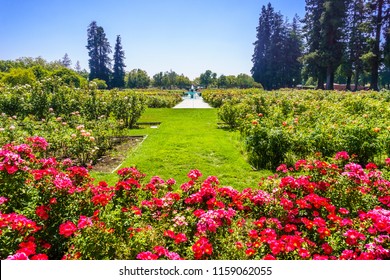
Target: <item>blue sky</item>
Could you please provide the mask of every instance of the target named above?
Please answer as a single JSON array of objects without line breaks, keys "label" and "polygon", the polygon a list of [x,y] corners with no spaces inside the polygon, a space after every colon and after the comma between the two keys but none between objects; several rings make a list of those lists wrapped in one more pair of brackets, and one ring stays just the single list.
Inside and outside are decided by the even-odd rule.
[{"label": "blue sky", "polygon": [[40,56],[49,61],[61,59],[67,52],[74,65],[78,60],[82,67],[88,70],[87,35],[87,27],[94,19],[100,27],[102,25],[113,50],[117,34],[121,35],[123,48],[125,52],[127,71],[136,68],[146,70],[151,77],[158,72],[172,70],[180,74],[184,74],[192,79],[209,68],[218,74],[235,75],[242,73],[250,74],[252,65],[253,43],[256,39],[256,29],[261,8],[269,2],[286,17],[291,19],[296,13],[303,18],[305,0],[276,0],[272,1],[252,0],[115,0],[108,1],[96,0],[0,0],[0,60],[15,59],[22,57],[36,57]]}]

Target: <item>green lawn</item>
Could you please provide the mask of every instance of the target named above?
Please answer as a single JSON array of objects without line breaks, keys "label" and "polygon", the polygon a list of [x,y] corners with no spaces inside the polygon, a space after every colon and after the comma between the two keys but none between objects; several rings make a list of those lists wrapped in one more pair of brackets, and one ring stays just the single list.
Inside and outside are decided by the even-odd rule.
[{"label": "green lawn", "polygon": [[[154,129],[149,127],[130,131],[134,135],[149,135],[142,144],[133,151],[129,153],[127,158],[120,167],[136,166],[142,172],[147,173],[147,180],[152,176],[159,176],[164,179],[174,178],[179,185],[189,180],[186,176],[191,169],[199,169],[203,174],[203,178],[213,175],[218,177],[222,185],[241,189],[249,187],[256,187],[261,177],[270,175],[270,171],[253,171],[250,165],[245,161],[238,133],[217,128],[217,109],[147,109],[139,122],[161,122],[160,126]],[[112,174],[91,173],[98,180],[105,180],[111,183],[115,182],[116,176]]]}]

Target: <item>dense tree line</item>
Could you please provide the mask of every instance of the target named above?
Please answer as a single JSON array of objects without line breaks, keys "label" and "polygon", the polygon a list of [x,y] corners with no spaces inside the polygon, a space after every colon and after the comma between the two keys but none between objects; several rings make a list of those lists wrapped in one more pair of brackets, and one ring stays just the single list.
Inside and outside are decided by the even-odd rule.
[{"label": "dense tree line", "polygon": [[[139,69],[134,69],[127,73],[124,68],[123,59],[114,57],[114,70],[108,84],[105,80],[97,78],[90,80],[94,82],[98,88],[105,89],[109,87],[126,88],[132,88],[136,89],[152,87],[164,89],[179,89],[188,90],[192,85],[205,88],[243,88],[260,87],[261,85],[255,82],[253,78],[247,74],[231,75],[218,75],[210,70],[207,70],[198,77],[192,80],[183,74],[179,74],[172,70],[158,73],[151,77],[145,70]],[[88,81],[91,77],[89,72],[82,70],[78,61],[72,70],[71,65],[71,59],[66,53],[63,58],[53,62],[48,62],[41,57],[35,58],[21,58],[14,60],[0,60],[0,83],[8,84],[12,86],[28,84],[32,84],[47,78],[59,78],[64,83],[74,87],[83,87],[88,85]],[[116,49],[120,49],[120,36],[118,36]],[[115,50],[120,56],[121,52]]]},{"label": "dense tree line", "polygon": [[306,13],[302,21],[295,17],[291,23],[284,21],[280,12],[275,12],[271,4],[262,7],[257,28],[257,39],[252,60],[253,64],[252,73],[253,78],[267,89],[294,86],[299,82],[315,83],[316,87],[320,89],[333,89],[335,81],[345,83],[347,89],[356,90],[360,84],[370,84],[371,89],[378,90],[380,85],[389,87],[390,81],[390,41],[390,0],[306,0]]},{"label": "dense tree line", "polygon": [[191,81],[188,77],[183,74],[179,75],[173,70],[157,73],[151,78],[146,71],[139,69],[132,69],[126,77],[126,87],[131,88],[145,88],[150,86],[159,88],[170,89],[188,89],[193,85],[205,88],[211,87],[214,88],[242,88],[261,87],[261,85],[255,82],[253,78],[246,74],[240,74],[236,76],[232,75],[226,76],[222,74],[218,78],[218,75],[210,70],[207,70],[198,77]]}]

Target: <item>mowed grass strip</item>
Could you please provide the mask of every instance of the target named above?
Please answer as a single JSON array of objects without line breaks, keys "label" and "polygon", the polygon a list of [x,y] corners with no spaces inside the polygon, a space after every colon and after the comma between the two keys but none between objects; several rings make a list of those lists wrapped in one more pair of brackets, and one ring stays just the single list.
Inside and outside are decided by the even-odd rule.
[{"label": "mowed grass strip", "polygon": [[[141,145],[129,153],[120,168],[134,166],[147,175],[147,181],[153,176],[159,176],[165,180],[173,177],[179,185],[189,180],[186,176],[190,170],[197,169],[201,171],[204,179],[210,176],[217,176],[222,186],[231,186],[237,189],[257,187],[258,183],[262,177],[270,175],[270,171],[253,171],[243,155],[238,133],[217,128],[217,109],[147,109],[139,122],[162,122],[157,128],[147,128],[132,130],[131,135],[149,135]],[[92,173],[96,179],[106,180],[112,183],[117,179],[115,174],[106,174]]]}]

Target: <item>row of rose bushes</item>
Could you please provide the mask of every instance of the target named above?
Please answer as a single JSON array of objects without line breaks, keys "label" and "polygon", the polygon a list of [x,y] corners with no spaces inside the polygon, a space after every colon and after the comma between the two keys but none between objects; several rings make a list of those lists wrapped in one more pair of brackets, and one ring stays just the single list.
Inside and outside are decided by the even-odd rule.
[{"label": "row of rose bushes", "polygon": [[217,108],[221,107],[224,103],[230,100],[235,99],[240,99],[253,95],[259,94],[265,92],[263,89],[255,88],[243,89],[239,89],[235,88],[237,89],[206,89],[202,91],[202,96],[205,102],[209,103],[212,107]]},{"label": "row of rose bushes", "polygon": [[382,171],[373,162],[363,166],[353,162],[347,152],[340,152],[329,162],[318,159],[297,161],[294,166],[280,165],[275,175],[261,180],[258,188],[249,188],[239,191],[229,186],[220,186],[218,178],[213,176],[204,178],[199,170],[193,170],[188,173],[189,181],[178,185],[174,179],[153,178],[147,183],[144,175],[133,166],[118,170],[119,181],[113,186],[103,182],[94,182],[84,167],[73,166],[70,159],[61,160],[40,157],[48,147],[46,140],[39,137],[27,138],[26,144],[8,144],[0,149],[0,259],[7,259],[240,259],[390,259],[390,188],[389,175],[390,159],[386,159]]},{"label": "row of rose bushes", "polygon": [[92,164],[108,150],[112,148],[116,144],[115,139],[119,136],[125,136],[127,132],[123,127],[123,123],[114,121],[103,116],[99,120],[87,121],[78,112],[74,112],[66,121],[61,117],[56,117],[54,113],[48,112],[47,117],[39,121],[32,118],[21,119],[16,116],[8,116],[5,114],[0,114],[0,146],[10,142],[21,143],[28,137],[34,136],[38,134],[45,138],[50,145],[45,151],[44,156],[48,157],[65,158],[71,158],[78,164],[85,166]]},{"label": "row of rose bushes", "polygon": [[97,120],[87,120],[78,112],[72,113],[68,118],[56,117],[54,112],[49,110],[46,118],[39,120],[28,117],[22,119],[16,116],[9,116],[5,114],[0,114],[0,146],[11,142],[20,143],[27,137],[39,135],[45,138],[50,144],[44,155],[48,157],[65,158],[70,158],[78,164],[85,166],[92,164],[105,153],[116,145],[119,139],[124,139],[129,130],[125,128],[123,120],[117,121],[113,119],[102,116]]},{"label": "row of rose bushes", "polygon": [[[87,87],[78,88],[71,87],[65,84],[60,79],[48,78],[36,82],[31,85],[13,86],[0,86],[0,111],[9,115],[15,115],[22,118],[29,116],[33,116],[39,119],[45,118],[49,108],[52,108],[57,116],[66,117],[75,112],[79,112],[89,120],[96,120],[102,115],[108,116],[113,115],[116,119],[128,118],[128,116],[124,115],[122,103],[131,103],[131,107],[126,109],[129,111],[135,111],[135,114],[129,114],[137,116],[139,110],[148,106],[154,108],[169,108],[174,106],[181,101],[182,91],[142,90],[98,90],[95,82],[90,82]],[[135,125],[134,121],[128,125]]]},{"label": "row of rose bushes", "polygon": [[361,92],[357,93],[332,91],[286,90],[267,92],[258,90],[242,92],[238,89],[225,92],[214,92],[213,96],[223,104],[219,109],[219,118],[232,129],[236,129],[240,131],[247,150],[250,163],[256,168],[274,168],[284,162],[292,163],[298,159],[312,156],[316,153],[320,153],[326,157],[330,157],[340,150],[344,150],[357,156],[356,160],[362,164],[390,155],[390,91],[374,92]]},{"label": "row of rose bushes", "polygon": [[13,141],[19,142],[30,136],[39,135],[43,137],[50,143],[50,147],[45,151],[45,155],[60,158],[73,158],[77,163],[85,166],[94,162],[103,154],[114,146],[117,138],[127,134],[129,128],[133,128],[147,107],[172,107],[181,100],[181,95],[177,92],[168,92],[160,93],[156,91],[120,91],[116,90],[106,91],[98,90],[92,81],[87,88],[72,88],[55,79],[47,79],[28,85],[11,87],[7,86],[0,87],[0,146]]}]

